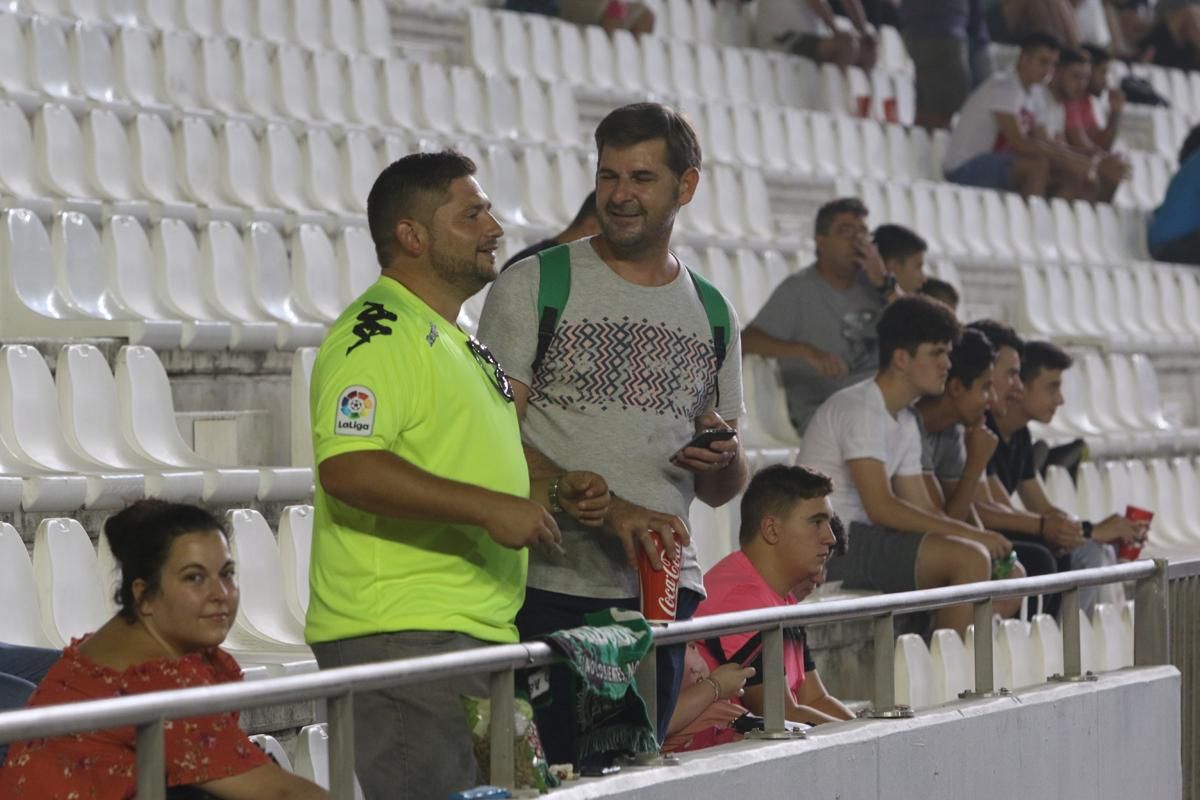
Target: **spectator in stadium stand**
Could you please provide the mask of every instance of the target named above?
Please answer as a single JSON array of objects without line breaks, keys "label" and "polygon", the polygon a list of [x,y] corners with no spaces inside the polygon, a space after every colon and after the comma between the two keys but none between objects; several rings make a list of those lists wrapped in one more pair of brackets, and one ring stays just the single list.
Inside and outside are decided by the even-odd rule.
[{"label": "spectator in stadium stand", "polygon": [[[700,616],[794,605],[822,581],[836,542],[831,523],[834,511],[829,498],[835,487],[829,477],[802,466],[773,465],[757,472],[742,498],[738,549],[715,564],[704,576],[708,595],[696,613]],[[785,698],[785,719],[812,725],[856,718],[852,711],[826,690],[810,654],[803,628],[787,628],[784,632],[784,666],[788,692]],[[756,631],[710,639],[701,644],[699,651],[715,674],[731,666],[754,666],[754,670],[737,702],[761,717],[765,710],[763,686],[762,635]]]},{"label": "spectator in stadium stand", "polygon": [[618,0],[557,0],[562,20],[579,24],[592,24],[599,25],[607,32],[611,33],[616,30],[625,29],[636,35],[652,33],[655,25],[655,17],[652,11],[643,3]]},{"label": "spectator in stadium stand", "polygon": [[[46,648],[22,646],[0,642],[0,711],[17,709],[25,706],[36,687],[48,670],[61,656],[61,651]],[[4,762],[8,744],[0,744],[0,766]]]},{"label": "spectator in stadium stand", "polygon": [[1036,32],[1025,38],[1014,69],[993,76],[970,96],[950,137],[944,163],[945,179],[955,183],[982,188],[1016,191],[1025,196],[1072,195],[1078,188],[1098,186],[1100,160],[1088,157],[1050,139],[1043,127],[1044,102],[1040,87],[1052,72],[1058,59],[1059,45],[1053,38]]},{"label": "spectator in stadium stand", "polygon": [[1075,6],[1078,0],[998,0],[990,5],[987,17],[988,27],[994,40],[1018,45],[1032,33],[1043,34],[1068,47],[1078,47],[1081,42],[1077,24]]},{"label": "spectator in stadium stand", "polygon": [[[951,517],[983,529],[983,524],[973,506],[979,484],[984,478],[998,439],[986,424],[986,413],[995,401],[995,369],[996,351],[983,332],[967,327],[953,352],[945,390],[941,395],[923,397],[916,402],[916,418],[921,436],[924,479],[928,493],[935,506]],[[1052,574],[1057,571],[1056,559],[1042,543],[1014,542],[1014,548],[1024,572],[1030,575]]]},{"label": "spectator in stadium stand", "polygon": [[754,38],[759,47],[787,52],[821,63],[833,63],[844,69],[856,65],[869,73],[874,67],[878,54],[878,44],[875,32],[871,29],[861,0],[843,0],[843,7],[855,30],[847,31],[836,25],[834,12],[827,0],[758,0],[754,26]]},{"label": "spectator in stadium stand", "polygon": [[[849,553],[830,562],[828,579],[843,581],[844,588],[898,592],[989,580],[993,559],[1007,558],[1012,546],[1004,536],[952,519],[934,506],[923,482],[920,435],[912,403],[923,396],[942,394],[950,366],[950,354],[962,328],[948,308],[926,297],[900,297],[885,309],[878,322],[878,371],[875,376],[835,393],[818,409],[804,435],[797,463],[832,476],[834,488],[831,498],[834,511],[848,524]],[[962,634],[973,619],[972,607],[966,604],[936,611],[937,627],[950,627]]]},{"label": "spectator in stadium stand", "polygon": [[1154,21],[1154,16],[1148,0],[1105,0],[1105,9],[1112,38],[1112,50],[1116,57],[1125,60],[1144,60],[1153,54],[1142,51],[1141,44],[1151,32]]},{"label": "spectator in stadium stand", "polygon": [[820,207],[815,222],[816,263],[788,277],[775,289],[761,311],[743,332],[743,352],[779,359],[791,422],[802,435],[813,413],[833,392],[873,375],[877,365],[875,324],[885,304],[898,293],[896,278],[890,275],[870,237],[866,221],[868,210],[857,198],[841,198]]},{"label": "spectator in stadium stand", "polygon": [[[1118,135],[1127,97],[1119,87],[1110,88],[1108,84],[1112,55],[1108,49],[1086,44],[1084,49],[1090,57],[1091,67],[1087,92],[1087,97],[1072,101],[1067,104],[1068,116],[1073,116],[1081,122],[1080,131],[1096,148],[1111,153]],[[1103,129],[1096,116],[1096,105],[1103,97],[1107,97],[1107,116]]]},{"label": "spectator in stadium stand", "polygon": [[928,247],[926,241],[915,232],[903,226],[891,224],[877,226],[873,234],[873,242],[889,273],[895,277],[898,287],[906,294],[916,294],[925,281],[925,257]]},{"label": "spectator in stadium stand", "polygon": [[990,76],[991,66],[987,51],[989,36],[981,6],[983,0],[901,0],[899,5],[900,27],[907,49],[916,69],[916,124],[931,130],[950,127],[951,120],[963,105],[972,90]]},{"label": "spectator in stadium stand", "polygon": [[[556,546],[561,535],[550,509],[562,509],[585,525],[596,525],[608,506],[608,488],[596,474],[575,472],[531,482],[526,469],[511,384],[492,354],[455,324],[462,303],[497,277],[495,254],[502,231],[477,180],[473,161],[453,151],[407,155],[382,171],[368,197],[368,220],[382,274],[333,324],[319,351],[312,375],[312,418],[316,474],[309,603],[305,635],[322,669],[461,651],[492,643],[516,643],[514,618],[523,600],[529,547]],[[355,755],[358,775],[367,800],[440,797],[477,785],[476,762],[460,699],[464,695],[489,696],[488,677],[482,673],[356,695],[354,705]]]},{"label": "spectator in stadium stand", "polygon": [[[702,430],[735,428],[742,409],[741,353],[736,314],[721,293],[681,263],[668,249],[676,215],[691,200],[700,178],[701,149],[691,125],[674,110],[652,102],[614,109],[597,127],[596,201],[601,234],[544,252],[505,271],[490,291],[479,324],[479,337],[490,345],[511,375],[531,476],[557,478],[567,466],[587,467],[604,475],[614,492],[606,522],[599,533],[561,516],[565,554],[531,554],[528,592],[517,621],[523,639],[582,624],[585,613],[610,607],[640,608],[636,552],[644,549],[656,570],[661,564],[650,531],[674,549],[674,533],[683,548],[676,619],[689,619],[703,596],[702,574],[685,520],[694,497],[715,508],[738,496],[748,479],[748,463],[737,436],[702,447],[685,446]],[[551,669],[549,703],[534,708],[550,762],[577,760],[570,674],[562,667]],[[682,680],[684,646],[658,649],[658,734],[664,737]],[[562,298],[539,311],[535,298],[557,294]]]},{"label": "spectator in stadium stand", "polygon": [[1143,52],[1156,65],[1190,71],[1200,70],[1200,4],[1179,0],[1160,0],[1156,10],[1158,18],[1143,44]]},{"label": "spectator in stadium stand", "polygon": [[595,202],[595,192],[591,191],[587,196],[580,207],[575,217],[566,229],[552,237],[538,242],[519,252],[506,261],[501,270],[502,271],[516,263],[551,247],[596,235],[600,231]]},{"label": "spectator in stadium stand", "polygon": [[711,670],[695,642],[689,642],[686,650],[680,694],[670,721],[662,748],[664,754],[696,750],[743,739],[743,734],[734,727],[738,720],[751,712],[735,701],[743,694],[746,681],[756,673],[754,667],[743,667],[737,663],[728,663]]},{"label": "spectator in stadium stand", "polygon": [[1182,146],[1179,157],[1179,168],[1169,184],[1163,202],[1154,213],[1148,229],[1148,246],[1155,260],[1200,266],[1200,124],[1190,131]]},{"label": "spectator in stadium stand", "polygon": [[[1089,90],[1092,67],[1089,52],[1081,50],[1063,50],[1050,84],[1042,122],[1049,137],[1096,162],[1097,181],[1092,185],[1080,185],[1071,199],[1080,199],[1092,202],[1111,202],[1122,180],[1128,177],[1129,165],[1125,158],[1100,145],[1093,137],[1097,128]],[[1124,96],[1118,90],[1112,100],[1114,104],[1111,116],[1114,138],[1124,105]]]},{"label": "spectator in stadium stand", "polygon": [[[1074,362],[1070,355],[1051,342],[1025,342],[1020,350],[1019,392],[1011,392],[992,409],[986,422],[999,439],[988,467],[988,478],[977,493],[975,506],[984,524],[1005,534],[1012,542],[1029,542],[1046,545],[1059,560],[1059,570],[1079,569],[1114,564],[1116,559],[1114,546],[1122,542],[1143,542],[1148,534],[1148,523],[1135,523],[1116,513],[1097,523],[1080,521],[1050,501],[1035,467],[1032,436],[1027,424],[1032,421],[1049,424],[1058,408],[1063,405],[1062,375]],[[1089,607],[1095,600],[1095,592],[1081,592],[1080,605]],[[1014,492],[1019,496],[1024,510],[1015,509],[1010,498]],[[984,330],[996,323],[977,326]]]},{"label": "spectator in stadium stand", "polygon": [[[108,519],[103,532],[120,567],[121,582],[116,594],[117,614],[95,632],[73,640],[42,680],[28,704],[34,708],[148,692],[231,683],[243,679],[237,662],[220,648],[237,613],[239,591],[227,535],[218,519],[202,508],[156,500],[141,500]],[[165,725],[163,747],[167,786],[188,787],[219,798],[329,798],[327,791],[280,768],[241,731],[236,711],[196,717]],[[0,775],[0,796],[8,800],[27,798],[93,798],[97,800],[123,800],[136,796],[135,729],[129,727],[14,743]]]},{"label": "spectator in stadium stand", "polygon": [[960,295],[957,289],[950,283],[935,277],[930,277],[925,280],[918,293],[941,302],[957,314],[960,301]]}]

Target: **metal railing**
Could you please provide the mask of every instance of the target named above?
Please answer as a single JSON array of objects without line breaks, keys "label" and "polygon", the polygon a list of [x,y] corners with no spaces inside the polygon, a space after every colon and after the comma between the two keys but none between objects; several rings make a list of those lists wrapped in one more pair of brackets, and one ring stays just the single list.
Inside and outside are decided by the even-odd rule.
[{"label": "metal railing", "polygon": [[[489,734],[492,784],[513,785],[514,670],[557,662],[561,659],[545,643],[522,643],[315,672],[311,674],[44,707],[0,714],[0,743],[133,725],[136,729],[138,797],[142,800],[164,799],[163,721],[323,698],[327,701],[331,794],[340,800],[354,798],[353,694],[479,672],[490,673],[492,710]],[[1078,588],[1136,580],[1135,666],[1169,664],[1169,631],[1190,637],[1183,674],[1192,676],[1185,702],[1194,705],[1197,638],[1192,618],[1180,628],[1169,627],[1167,561],[1140,561],[1121,565],[1030,578],[1001,580],[919,591],[746,611],[700,618],[655,629],[653,646],[639,665],[636,684],[653,720],[655,716],[655,647],[753,631],[762,631],[765,735],[785,735],[784,628],[868,618],[875,619],[875,713],[896,711],[893,671],[895,614],[973,603],[977,630],[990,630],[993,600],[1063,592],[1064,680],[1087,680],[1081,669]],[[995,691],[991,635],[975,636],[975,694]],[[1185,586],[1193,613],[1200,595],[1200,561],[1171,568],[1192,581]],[[1190,736],[1196,733],[1197,711],[1190,711]]]},{"label": "metal railing", "polygon": [[1200,795],[1200,744],[1200,559],[1173,562],[1166,567],[1169,590],[1169,643],[1170,661],[1181,672],[1181,705],[1183,792],[1183,798],[1196,798]]}]

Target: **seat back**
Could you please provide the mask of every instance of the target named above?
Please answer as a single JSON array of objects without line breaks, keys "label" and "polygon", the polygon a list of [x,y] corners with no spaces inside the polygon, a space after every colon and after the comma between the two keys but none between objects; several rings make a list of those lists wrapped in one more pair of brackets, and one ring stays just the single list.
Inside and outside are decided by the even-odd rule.
[{"label": "seat back", "polygon": [[20,646],[44,647],[56,644],[44,632],[40,615],[38,588],[35,583],[33,568],[25,544],[17,530],[8,522],[0,522],[0,606],[6,610],[0,617],[0,641]]},{"label": "seat back", "polygon": [[309,602],[309,568],[311,557],[313,506],[293,505],[284,508],[280,518],[278,540],[283,573],[284,594],[289,608],[298,621],[304,622]]},{"label": "seat back", "polygon": [[1032,649],[1035,672],[1034,676],[1039,683],[1053,675],[1063,675],[1063,653],[1062,634],[1054,618],[1046,614],[1038,614],[1031,620],[1030,643]]},{"label": "seat back", "polygon": [[53,647],[63,647],[73,639],[95,631],[106,621],[102,586],[99,579],[95,552],[86,532],[75,519],[50,518],[42,521],[36,529],[32,563],[37,586],[43,630]]},{"label": "seat back", "polygon": [[227,522],[231,530],[230,544],[233,556],[238,565],[240,597],[236,624],[245,632],[269,642],[293,645],[303,644],[303,628],[291,612],[285,600],[284,581],[279,551],[273,534],[260,512],[248,508],[227,511]]},{"label": "seat back", "polygon": [[310,417],[310,388],[312,372],[318,347],[298,348],[294,355],[292,365],[290,394],[291,398],[291,447],[292,465],[298,467],[313,467],[312,431]]},{"label": "seat back", "polygon": [[972,660],[957,632],[950,629],[939,629],[934,631],[931,641],[930,654],[933,663],[934,687],[934,696],[941,702],[955,701],[961,693],[973,689],[974,681]]},{"label": "seat back", "polygon": [[916,634],[903,634],[896,639],[894,655],[894,676],[896,703],[916,709],[928,708],[939,703],[933,662],[929,651],[921,637]]},{"label": "seat back", "polygon": [[93,345],[87,344],[65,345],[59,353],[55,377],[58,411],[64,435],[73,448],[97,462],[123,468],[135,468],[138,456],[121,434],[120,417],[115,379],[101,351]]}]

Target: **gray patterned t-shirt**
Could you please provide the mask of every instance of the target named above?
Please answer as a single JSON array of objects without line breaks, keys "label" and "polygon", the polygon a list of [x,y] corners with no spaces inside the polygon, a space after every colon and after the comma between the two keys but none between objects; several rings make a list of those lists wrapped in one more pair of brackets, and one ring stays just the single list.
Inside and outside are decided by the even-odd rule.
[{"label": "gray patterned t-shirt", "polygon": [[[479,335],[513,379],[530,386],[529,402],[521,427],[525,442],[567,470],[591,470],[605,477],[612,491],[633,503],[686,519],[694,494],[694,475],[669,463],[671,456],[694,436],[694,420],[713,407],[727,420],[741,416],[742,398],[739,323],[731,306],[731,337],[723,366],[717,375],[708,319],[689,273],[682,270],[671,283],[658,287],[637,286],[621,278],[596,255],[588,239],[571,244],[570,296],[538,374],[531,374],[537,346],[538,258],[525,259],[506,270],[491,288],[480,320]],[[579,525],[559,514],[565,557],[531,548],[528,586],[543,590],[591,598],[625,598],[638,596],[638,579],[616,537]],[[693,545],[685,550],[680,585],[703,593],[702,575]]]}]

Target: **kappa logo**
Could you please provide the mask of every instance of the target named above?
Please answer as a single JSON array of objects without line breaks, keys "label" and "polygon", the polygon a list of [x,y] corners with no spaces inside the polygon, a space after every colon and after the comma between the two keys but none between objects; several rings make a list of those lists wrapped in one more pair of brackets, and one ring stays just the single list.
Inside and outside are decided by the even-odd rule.
[{"label": "kappa logo", "polygon": [[356,342],[347,349],[346,354],[348,355],[359,346],[369,343],[375,336],[392,336],[392,329],[382,322],[395,322],[398,316],[389,310],[381,303],[365,301],[363,305],[365,309],[357,316],[358,324],[351,330],[358,338]]},{"label": "kappa logo", "polygon": [[368,388],[361,386],[352,386],[343,391],[340,397],[335,417],[335,433],[340,435],[359,436],[368,436],[372,435],[376,403],[373,392]]}]

